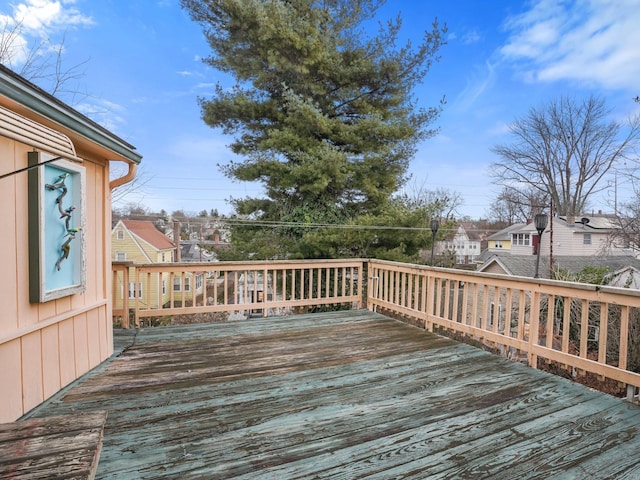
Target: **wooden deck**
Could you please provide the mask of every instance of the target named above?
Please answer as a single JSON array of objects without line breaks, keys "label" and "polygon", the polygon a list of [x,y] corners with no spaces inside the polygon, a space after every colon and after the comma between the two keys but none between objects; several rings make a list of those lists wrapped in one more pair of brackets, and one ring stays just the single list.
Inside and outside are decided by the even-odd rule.
[{"label": "wooden deck", "polygon": [[251,320],[208,325],[157,328],[123,333],[117,344],[130,347],[33,412],[34,417],[97,411],[108,411],[101,456],[96,478],[109,479],[303,479],[320,478],[343,479],[369,478],[434,479],[486,478],[525,479],[640,479],[640,408],[570,382],[370,312],[363,310]]},{"label": "wooden deck", "polygon": [[90,480],[94,478],[97,468],[106,416],[104,411],[38,418],[6,424],[0,424],[0,478],[16,480],[57,479]]}]

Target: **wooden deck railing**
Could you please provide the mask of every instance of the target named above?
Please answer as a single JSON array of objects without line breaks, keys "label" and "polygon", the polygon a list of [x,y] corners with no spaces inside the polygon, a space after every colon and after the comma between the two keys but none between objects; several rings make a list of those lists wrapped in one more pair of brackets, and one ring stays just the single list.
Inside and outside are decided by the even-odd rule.
[{"label": "wooden deck railing", "polygon": [[630,370],[640,371],[640,291],[629,289],[444,269],[373,260],[368,263],[368,308],[415,319],[427,329],[441,328],[482,342],[508,356],[526,355],[529,365],[537,368],[539,359],[556,362],[577,375],[587,372],[627,384],[627,397],[631,401],[640,386],[640,374]]},{"label": "wooden deck railing", "polygon": [[132,321],[136,327],[146,320],[156,322],[182,315],[259,315],[263,316],[285,314],[295,310],[330,305],[347,305],[354,308],[363,308],[363,260],[317,260],[313,261],[274,261],[152,264],[136,265],[126,262],[113,262],[113,314],[115,323],[127,329]]},{"label": "wooden deck railing", "polygon": [[479,341],[508,357],[527,360],[530,366],[537,367],[539,359],[556,362],[577,376],[586,372],[618,381],[629,386],[628,397],[635,397],[640,381],[640,346],[640,291],[620,288],[454,270],[374,260],[310,260],[304,261],[200,263],[135,265],[123,262],[113,264],[113,303],[114,321],[124,327],[172,320],[182,315],[221,316],[279,315],[334,305],[369,309],[407,318],[431,331],[438,328]]}]

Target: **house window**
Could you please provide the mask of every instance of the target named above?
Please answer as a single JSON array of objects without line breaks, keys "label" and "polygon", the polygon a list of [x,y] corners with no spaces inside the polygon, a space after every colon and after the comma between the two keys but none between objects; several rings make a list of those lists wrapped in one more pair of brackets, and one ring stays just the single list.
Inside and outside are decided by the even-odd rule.
[{"label": "house window", "polygon": [[502,243],[502,241],[498,240],[496,241],[495,242],[495,248],[503,248]]},{"label": "house window", "polygon": [[[173,282],[173,288],[174,292],[180,292],[182,288],[182,281],[181,277],[174,277]],[[191,281],[190,283],[191,278],[189,277],[185,277],[184,280],[184,291],[186,292],[190,292],[191,290]]]},{"label": "house window", "polygon": [[126,253],[124,252],[116,252],[115,259],[117,261],[125,261],[126,259]]},{"label": "house window", "polygon": [[203,284],[203,276],[204,275],[200,274],[196,276],[196,290],[198,290],[202,288]]},{"label": "house window", "polygon": [[586,245],[591,245],[592,241],[591,240],[591,233],[585,233],[583,236],[583,244]]},{"label": "house window", "polygon": [[514,234],[513,237],[513,241],[515,245],[521,245],[526,246],[530,245],[530,236],[529,234],[525,234],[519,233],[521,234]]},{"label": "house window", "polygon": [[[135,286],[135,282],[129,282],[129,292],[128,290],[129,299],[134,299],[136,294]],[[138,298],[142,298],[142,282],[138,283],[138,290],[137,295],[138,293]]]},{"label": "house window", "polygon": [[163,279],[162,282],[162,294],[165,295],[166,293],[166,280]]},{"label": "house window", "polygon": [[116,236],[117,240],[124,240],[124,231],[119,229],[118,231],[117,229]]},{"label": "house window", "polygon": [[165,252],[162,252],[162,260],[160,261],[164,262],[166,261]]}]

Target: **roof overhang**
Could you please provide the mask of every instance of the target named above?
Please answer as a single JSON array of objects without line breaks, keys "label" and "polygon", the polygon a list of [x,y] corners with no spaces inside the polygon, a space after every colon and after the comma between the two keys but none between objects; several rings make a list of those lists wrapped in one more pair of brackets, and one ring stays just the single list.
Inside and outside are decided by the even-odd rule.
[{"label": "roof overhang", "polygon": [[133,146],[105,128],[0,64],[0,105],[25,117],[55,130],[67,136],[72,141],[79,156],[84,154],[91,155],[106,161],[115,160],[130,163],[139,164],[142,158],[135,150]]}]

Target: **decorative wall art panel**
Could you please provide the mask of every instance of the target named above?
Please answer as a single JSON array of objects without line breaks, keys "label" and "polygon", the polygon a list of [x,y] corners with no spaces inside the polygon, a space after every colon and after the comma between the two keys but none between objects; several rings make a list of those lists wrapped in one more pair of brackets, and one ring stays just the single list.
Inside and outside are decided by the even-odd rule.
[{"label": "decorative wall art panel", "polygon": [[86,284],[86,256],[84,222],[85,208],[85,170],[83,165],[39,152],[29,152],[29,166],[33,167],[29,172],[29,222],[30,302],[45,302],[84,291]]}]

